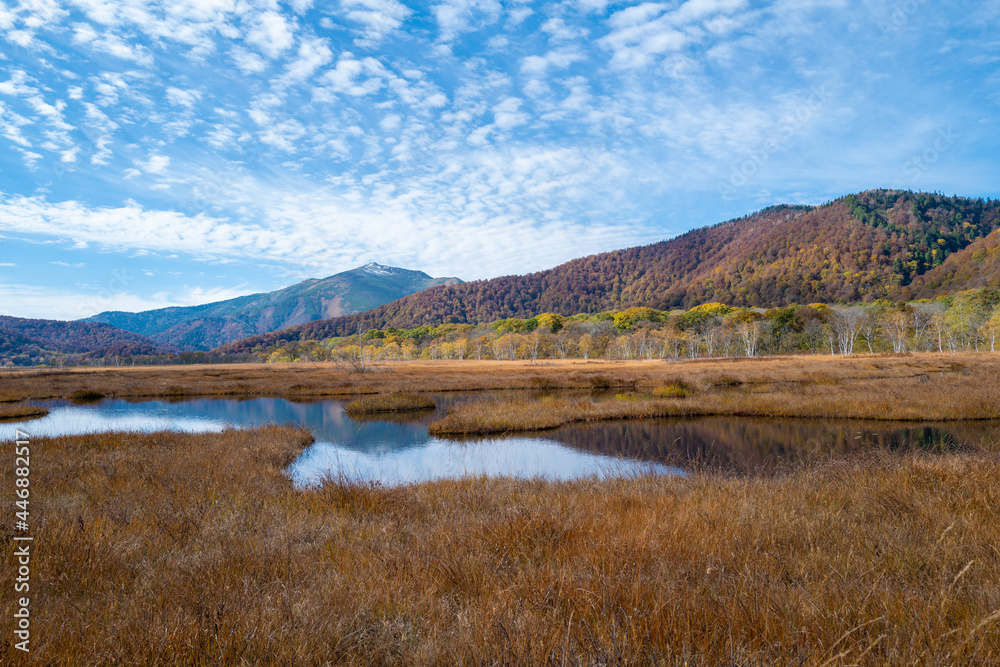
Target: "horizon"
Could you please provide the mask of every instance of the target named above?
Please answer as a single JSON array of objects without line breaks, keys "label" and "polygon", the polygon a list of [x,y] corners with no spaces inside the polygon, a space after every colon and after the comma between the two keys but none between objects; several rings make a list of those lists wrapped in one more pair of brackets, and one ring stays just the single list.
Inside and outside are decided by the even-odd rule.
[{"label": "horizon", "polygon": [[998,199],[1000,45],[993,36],[1000,9],[963,2],[832,0],[749,2],[742,0],[630,3],[583,0],[549,3],[454,0],[420,4],[390,0],[346,0],[327,6],[299,0],[289,4],[77,2],[0,9],[0,27],[8,34],[0,59],[0,240],[0,315],[75,321],[110,309],[129,312],[202,304],[271,291],[373,262],[468,281],[547,270],[574,258],[657,242],[782,204],[816,206],[859,191],[887,188]]}]

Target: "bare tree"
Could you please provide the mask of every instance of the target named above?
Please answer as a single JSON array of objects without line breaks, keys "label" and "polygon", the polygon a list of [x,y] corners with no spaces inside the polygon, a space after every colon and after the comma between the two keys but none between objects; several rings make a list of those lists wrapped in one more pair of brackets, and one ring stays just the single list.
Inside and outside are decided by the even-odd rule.
[{"label": "bare tree", "polygon": [[840,354],[845,356],[853,354],[855,345],[861,331],[865,315],[864,309],[856,307],[851,307],[834,310],[832,322]]},{"label": "bare tree", "polygon": [[864,314],[861,321],[860,330],[861,334],[864,338],[871,354],[874,354],[874,350],[873,343],[877,338],[879,330],[883,328],[886,310],[884,306],[879,304],[873,304],[864,308]]},{"label": "bare tree", "polygon": [[709,357],[714,356],[717,344],[722,342],[722,328],[721,317],[713,317],[704,324],[702,337],[706,352]]},{"label": "bare tree", "polygon": [[913,332],[912,347],[914,351],[920,351],[926,337],[927,337],[930,330],[934,313],[938,312],[943,309],[941,304],[915,304],[912,308],[911,314],[913,326]]},{"label": "bare tree", "polygon": [[906,351],[907,341],[910,337],[911,325],[911,317],[910,313],[899,310],[895,310],[889,313],[885,320],[884,327],[893,347],[893,351],[898,353]]},{"label": "bare tree", "polygon": [[745,353],[747,357],[752,357],[756,356],[762,332],[762,328],[759,321],[755,320],[745,320],[738,323],[736,329],[739,336],[743,344]]}]

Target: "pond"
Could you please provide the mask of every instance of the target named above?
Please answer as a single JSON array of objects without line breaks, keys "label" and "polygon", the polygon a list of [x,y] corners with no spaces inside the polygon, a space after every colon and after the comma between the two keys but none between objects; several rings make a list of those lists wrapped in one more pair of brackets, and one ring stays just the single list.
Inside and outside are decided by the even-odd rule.
[{"label": "pond", "polygon": [[1000,439],[1000,422],[919,423],[719,417],[611,422],[568,426],[545,432],[504,437],[451,439],[429,436],[426,426],[457,402],[469,400],[470,395],[436,395],[437,410],[370,420],[353,419],[345,413],[343,400],[296,402],[275,398],[129,402],[111,399],[85,405],[59,401],[41,403],[51,412],[39,420],[0,424],[0,438],[11,440],[17,427],[36,437],[111,431],[158,431],[216,432],[226,428],[291,423],[308,428],[316,440],[288,469],[297,485],[310,485],[329,475],[393,485],[475,475],[561,480],[592,476],[601,477],[654,473],[675,474],[703,466],[750,473],[792,463],[860,452],[872,448],[946,450],[969,443]]}]

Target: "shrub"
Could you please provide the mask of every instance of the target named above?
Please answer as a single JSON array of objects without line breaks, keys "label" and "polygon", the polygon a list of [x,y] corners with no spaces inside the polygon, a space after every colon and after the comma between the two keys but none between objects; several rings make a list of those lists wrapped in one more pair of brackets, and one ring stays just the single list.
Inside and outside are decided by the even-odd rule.
[{"label": "shrub", "polygon": [[656,388],[652,392],[654,396],[660,397],[677,398],[684,398],[694,394],[695,390],[692,386],[682,381],[675,381]]}]

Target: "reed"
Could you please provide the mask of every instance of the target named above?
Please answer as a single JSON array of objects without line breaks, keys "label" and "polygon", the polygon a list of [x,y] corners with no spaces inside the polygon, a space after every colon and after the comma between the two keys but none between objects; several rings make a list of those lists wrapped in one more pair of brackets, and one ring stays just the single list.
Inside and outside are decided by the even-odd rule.
[{"label": "reed", "polygon": [[674,381],[655,388],[652,392],[653,396],[664,398],[685,398],[694,394],[695,390],[691,385],[683,381]]},{"label": "reed", "polygon": [[[333,477],[315,489],[295,490],[282,470],[309,442],[308,432],[269,427],[215,434],[123,433],[32,440],[32,659],[39,664],[529,665],[542,664],[758,665],[994,664],[1000,649],[1000,525],[1000,456],[988,445],[943,455],[874,453],[754,478],[705,474],[564,482],[470,479],[388,488]],[[4,581],[13,581],[17,565],[12,549],[5,549],[0,564]],[[15,662],[12,641],[0,642],[0,663]],[[0,614],[11,624],[13,595],[0,597]],[[0,484],[12,489],[13,468],[0,466]],[[6,496],[3,516],[14,516],[13,498]]]},{"label": "reed", "polygon": [[0,403],[0,421],[16,421],[24,419],[30,419],[41,418],[48,414],[48,409],[40,407],[22,404],[6,404]]},{"label": "reed", "polygon": [[418,394],[406,393],[393,393],[368,396],[348,402],[345,409],[349,415],[361,415],[434,409],[436,405],[433,399]]}]

